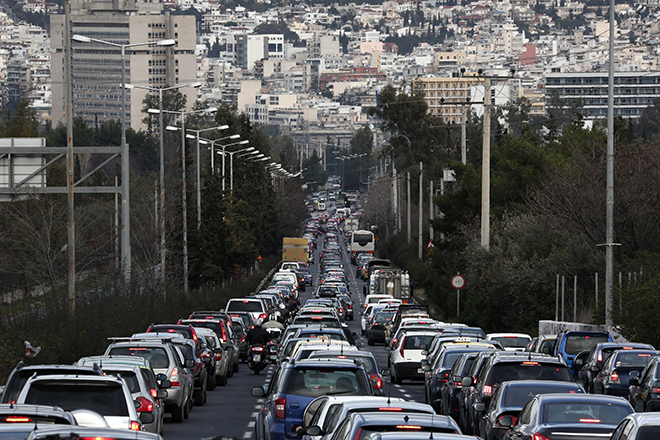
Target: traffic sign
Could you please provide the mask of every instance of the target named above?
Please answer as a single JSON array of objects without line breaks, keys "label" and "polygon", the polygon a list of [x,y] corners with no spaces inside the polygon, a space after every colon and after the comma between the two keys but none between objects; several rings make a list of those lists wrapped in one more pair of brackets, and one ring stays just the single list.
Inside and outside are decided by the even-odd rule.
[{"label": "traffic sign", "polygon": [[432,239],[430,239],[426,247],[426,248],[430,250],[431,249],[435,247],[432,241]]},{"label": "traffic sign", "polygon": [[465,278],[461,275],[456,275],[452,277],[451,282],[452,287],[456,289],[462,289],[465,285]]}]

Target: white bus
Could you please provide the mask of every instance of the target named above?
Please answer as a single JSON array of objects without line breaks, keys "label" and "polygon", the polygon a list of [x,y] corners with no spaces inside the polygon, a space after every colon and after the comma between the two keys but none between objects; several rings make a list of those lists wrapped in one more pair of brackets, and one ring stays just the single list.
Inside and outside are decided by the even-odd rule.
[{"label": "white bus", "polygon": [[375,242],[374,233],[370,231],[364,230],[356,230],[351,236],[349,246],[352,258],[356,252],[367,252],[373,255],[375,248]]}]

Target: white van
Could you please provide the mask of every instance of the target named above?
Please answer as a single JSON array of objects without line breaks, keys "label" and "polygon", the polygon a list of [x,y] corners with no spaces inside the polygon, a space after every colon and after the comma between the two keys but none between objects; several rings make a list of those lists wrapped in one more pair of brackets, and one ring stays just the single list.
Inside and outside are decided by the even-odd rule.
[{"label": "white van", "polygon": [[291,282],[296,288],[295,295],[298,296],[298,291],[299,287],[297,275],[293,272],[289,270],[280,270],[279,272],[275,273],[272,280],[272,284],[274,284],[279,280]]}]

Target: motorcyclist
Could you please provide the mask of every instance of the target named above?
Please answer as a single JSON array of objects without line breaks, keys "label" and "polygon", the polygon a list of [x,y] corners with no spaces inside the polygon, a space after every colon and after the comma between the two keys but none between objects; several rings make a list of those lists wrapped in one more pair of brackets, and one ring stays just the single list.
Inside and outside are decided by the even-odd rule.
[{"label": "motorcyclist", "polygon": [[245,340],[249,346],[260,345],[266,345],[270,340],[270,336],[268,332],[262,327],[262,321],[263,320],[259,319],[254,323],[254,327],[246,334]]}]

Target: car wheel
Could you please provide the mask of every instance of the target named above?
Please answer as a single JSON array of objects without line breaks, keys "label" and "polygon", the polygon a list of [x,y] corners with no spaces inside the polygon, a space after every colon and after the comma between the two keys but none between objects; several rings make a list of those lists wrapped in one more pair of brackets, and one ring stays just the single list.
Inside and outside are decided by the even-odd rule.
[{"label": "car wheel", "polygon": [[396,375],[396,371],[393,367],[391,373],[392,374],[391,379],[393,384],[399,384],[401,383],[401,379]]},{"label": "car wheel", "polygon": [[216,379],[217,385],[224,386],[227,384],[227,376],[226,374],[221,376],[216,376]]},{"label": "car wheel", "polygon": [[374,341],[371,337],[371,336],[368,335],[367,342],[369,346],[373,346],[375,345]]},{"label": "car wheel", "polygon": [[206,404],[207,402],[207,388],[204,388],[203,393],[203,404]]},{"label": "car wheel", "polygon": [[[187,404],[188,411],[188,415],[191,411],[192,412],[194,405],[194,396],[195,395],[191,394],[188,399],[188,406]],[[188,418],[188,416],[185,417]]]},{"label": "car wheel", "polygon": [[233,372],[238,372],[239,370],[239,365],[238,358],[233,367]]},{"label": "car wheel", "polygon": [[233,376],[233,368],[228,366],[227,371],[227,377],[230,378]]},{"label": "car wheel", "polygon": [[171,412],[172,417],[172,421],[176,423],[180,423],[183,422],[185,414],[185,407],[186,405],[184,401],[184,404],[178,407],[173,408]]}]

